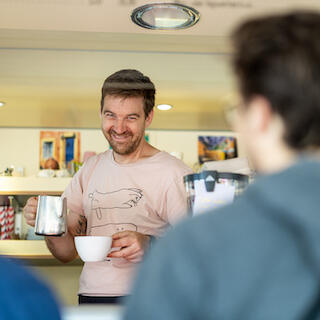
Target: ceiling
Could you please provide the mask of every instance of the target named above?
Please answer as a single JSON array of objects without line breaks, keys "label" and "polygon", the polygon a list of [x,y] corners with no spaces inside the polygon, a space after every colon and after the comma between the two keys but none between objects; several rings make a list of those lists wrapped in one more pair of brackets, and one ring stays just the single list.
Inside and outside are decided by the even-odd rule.
[{"label": "ceiling", "polygon": [[0,127],[99,128],[99,105],[101,84],[108,75],[123,68],[132,68],[140,70],[151,78],[157,87],[156,103],[168,103],[173,105],[173,110],[163,112],[157,109],[151,129],[164,129],[221,130],[229,129],[223,115],[223,108],[233,103],[235,98],[235,85],[229,65],[229,60],[232,54],[228,40],[228,36],[236,24],[248,17],[263,14],[267,12],[279,12],[301,7],[320,11],[320,1],[316,0],[276,0],[188,0],[179,2],[196,8],[202,14],[199,23],[190,29],[175,31],[157,31],[144,29],[134,25],[130,18],[131,11],[138,6],[157,1],[124,0],[0,0],[0,101],[5,101],[6,105],[0,109]]}]

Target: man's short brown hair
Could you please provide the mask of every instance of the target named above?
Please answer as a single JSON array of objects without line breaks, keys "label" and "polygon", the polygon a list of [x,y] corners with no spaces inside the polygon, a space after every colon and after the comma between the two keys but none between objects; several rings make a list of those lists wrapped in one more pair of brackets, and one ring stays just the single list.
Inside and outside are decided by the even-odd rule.
[{"label": "man's short brown hair", "polygon": [[104,102],[104,98],[108,95],[112,96],[116,96],[125,98],[132,97],[143,97],[144,105],[144,111],[146,118],[154,107],[155,95],[155,87],[150,78],[144,75],[140,72],[136,70],[130,69],[125,69],[117,72],[111,75],[105,80],[102,88],[101,105],[101,113],[102,111]]}]

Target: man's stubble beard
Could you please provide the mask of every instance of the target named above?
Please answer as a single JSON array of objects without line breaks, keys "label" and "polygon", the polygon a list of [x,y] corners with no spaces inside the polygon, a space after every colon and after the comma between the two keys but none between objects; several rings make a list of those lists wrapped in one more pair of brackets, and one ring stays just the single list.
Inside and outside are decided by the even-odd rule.
[{"label": "man's stubble beard", "polygon": [[[111,147],[114,152],[120,155],[128,155],[134,152],[138,147],[141,142],[141,141],[144,136],[143,134],[137,137],[138,138],[130,143],[121,144],[113,142],[112,136],[109,131],[108,133],[104,134],[104,135]],[[120,148],[119,146],[120,144]]]}]

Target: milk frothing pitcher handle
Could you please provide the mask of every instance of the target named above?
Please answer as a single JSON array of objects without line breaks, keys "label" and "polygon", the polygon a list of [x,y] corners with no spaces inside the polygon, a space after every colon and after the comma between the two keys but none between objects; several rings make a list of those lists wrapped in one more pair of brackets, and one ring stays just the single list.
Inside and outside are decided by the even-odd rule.
[{"label": "milk frothing pitcher handle", "polygon": [[41,197],[39,194],[37,198],[38,199],[37,206],[36,216],[35,225],[35,234],[40,233],[40,218],[41,220],[40,214],[41,216],[40,211],[41,200],[40,202]]},{"label": "milk frothing pitcher handle", "polygon": [[40,200],[41,196],[39,194],[37,197],[38,202],[37,200],[37,212],[36,210],[37,214],[37,216],[40,208]]},{"label": "milk frothing pitcher handle", "polygon": [[57,198],[57,203],[56,203],[58,210],[56,211],[57,217],[61,218],[63,215],[64,206],[63,205],[63,199],[59,198],[58,200]]},{"label": "milk frothing pitcher handle", "polygon": [[62,218],[61,227],[61,231],[64,233],[62,234],[66,234],[67,230],[67,218],[69,209],[67,207],[67,199],[65,196],[60,202],[62,206],[61,210],[59,211],[61,212],[60,217]]}]

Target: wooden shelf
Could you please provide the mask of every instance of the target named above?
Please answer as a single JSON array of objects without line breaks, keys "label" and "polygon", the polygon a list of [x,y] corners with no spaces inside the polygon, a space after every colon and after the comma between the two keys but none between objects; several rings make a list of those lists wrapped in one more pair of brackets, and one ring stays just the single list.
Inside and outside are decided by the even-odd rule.
[{"label": "wooden shelf", "polygon": [[[10,195],[14,196],[23,195],[61,195],[70,181],[71,181],[71,177],[61,178],[42,178],[33,176],[31,177],[0,177],[0,195]],[[44,240],[0,240],[0,255],[6,256],[12,258],[16,258],[24,261],[29,264],[36,265],[64,265],[53,257],[48,249]],[[80,264],[79,259],[70,264]]]},{"label": "wooden shelf", "polygon": [[44,240],[0,240],[0,255],[2,255],[19,258],[30,259],[54,259],[54,258],[48,249]]},{"label": "wooden shelf", "polygon": [[35,265],[80,265],[84,263],[79,259],[77,259],[72,262],[65,264],[57,260],[51,253],[48,249],[44,240],[0,240],[0,256],[5,256],[7,257],[21,260],[28,264]]},{"label": "wooden shelf", "polygon": [[0,195],[34,195],[32,194],[40,195],[61,195],[68,184],[71,180],[71,177],[59,178],[21,177],[0,177]]}]

